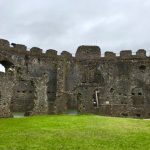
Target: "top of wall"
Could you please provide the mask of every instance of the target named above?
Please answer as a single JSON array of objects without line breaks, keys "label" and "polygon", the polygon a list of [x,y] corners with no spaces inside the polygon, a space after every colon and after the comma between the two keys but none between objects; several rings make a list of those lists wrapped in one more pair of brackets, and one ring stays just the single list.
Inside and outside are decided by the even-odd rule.
[{"label": "top of wall", "polygon": [[[112,60],[118,58],[123,59],[127,59],[138,58],[143,59],[147,58],[146,54],[146,50],[142,49],[139,49],[136,53],[136,55],[132,55],[132,51],[130,50],[124,50],[120,51],[120,56],[116,56],[116,54],[115,53],[110,51],[106,51],[104,57],[101,57],[101,51],[100,47],[96,46],[92,46],[82,45],[83,46],[79,46],[76,52],[75,57],[76,59],[80,61],[81,60],[97,60],[101,59]],[[52,57],[54,58],[58,56],[57,53],[57,51],[52,49],[47,50],[44,54],[43,51],[43,50],[37,47],[32,47],[28,52],[27,47],[27,46],[21,44],[11,43],[7,40],[3,39],[0,39],[0,48],[13,53],[26,55],[26,54],[28,55],[40,57]],[[65,58],[69,59],[73,58],[71,53],[67,52],[68,51],[63,51],[60,56],[63,58]]]},{"label": "top of wall", "polygon": [[99,59],[101,56],[101,49],[97,46],[87,46],[81,45],[83,46],[78,47],[75,57],[80,60],[81,59]]},{"label": "top of wall", "polygon": [[21,54],[25,55],[28,54],[26,55],[36,56],[41,57],[39,56],[53,57],[57,57],[57,51],[52,49],[48,49],[44,54],[42,49],[37,47],[33,47],[29,50],[27,50],[27,46],[26,46],[22,44],[11,43],[10,45],[9,41],[8,41],[4,39],[0,39],[0,48],[3,49],[10,51],[8,52],[17,53],[18,55]]}]

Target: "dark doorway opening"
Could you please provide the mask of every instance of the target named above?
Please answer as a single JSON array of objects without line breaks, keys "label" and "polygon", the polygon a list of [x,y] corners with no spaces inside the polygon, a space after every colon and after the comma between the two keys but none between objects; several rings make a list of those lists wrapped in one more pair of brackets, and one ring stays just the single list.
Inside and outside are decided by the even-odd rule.
[{"label": "dark doorway opening", "polygon": [[67,114],[74,115],[78,114],[77,103],[78,102],[74,99],[68,99],[67,104]]},{"label": "dark doorway opening", "polygon": [[77,98],[74,98],[76,97],[72,94],[68,94],[66,98],[67,100],[67,114],[73,115],[77,115],[78,113],[78,109]]},{"label": "dark doorway opening", "polygon": [[136,117],[139,118],[141,117],[141,114],[136,114]]}]

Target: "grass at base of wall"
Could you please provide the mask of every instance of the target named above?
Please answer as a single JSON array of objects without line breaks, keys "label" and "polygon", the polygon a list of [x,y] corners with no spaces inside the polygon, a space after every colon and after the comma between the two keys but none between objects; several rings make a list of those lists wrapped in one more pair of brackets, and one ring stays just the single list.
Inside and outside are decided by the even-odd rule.
[{"label": "grass at base of wall", "polygon": [[0,119],[0,150],[150,150],[150,120],[135,119],[125,118],[118,118],[104,117],[93,115],[79,115],[75,116],[69,115],[54,115],[50,116],[40,116],[20,118],[4,119]]}]

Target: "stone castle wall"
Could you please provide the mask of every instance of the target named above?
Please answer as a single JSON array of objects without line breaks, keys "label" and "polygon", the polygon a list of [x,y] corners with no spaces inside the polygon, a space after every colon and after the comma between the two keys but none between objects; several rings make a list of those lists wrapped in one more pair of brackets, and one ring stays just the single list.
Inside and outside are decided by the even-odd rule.
[{"label": "stone castle wall", "polygon": [[77,50],[75,57],[72,56],[69,52],[63,51],[61,55],[57,55],[57,51],[51,49],[43,53],[41,48],[34,47],[27,51],[27,46],[12,43],[11,46],[7,40],[0,39],[0,63],[5,67],[6,71],[5,73],[1,73],[0,83],[1,87],[0,92],[0,117],[8,117],[12,116],[13,112],[23,112],[27,115],[46,114],[58,114],[65,113],[70,109],[74,109],[83,114],[90,113],[113,116],[126,116],[148,118],[150,117],[150,57],[146,57],[146,51],[143,49],[138,50],[134,56],[131,50],[125,50],[120,52],[120,56],[116,56],[116,54],[112,52],[105,52],[105,56],[101,58],[101,49],[97,46],[80,46]]}]

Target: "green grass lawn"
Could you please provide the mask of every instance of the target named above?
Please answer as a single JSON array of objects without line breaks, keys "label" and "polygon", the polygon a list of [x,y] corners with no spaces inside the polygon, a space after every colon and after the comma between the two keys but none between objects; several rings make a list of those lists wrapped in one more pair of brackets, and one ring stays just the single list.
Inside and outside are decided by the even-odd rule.
[{"label": "green grass lawn", "polygon": [[79,115],[75,116],[67,115],[60,115],[56,116],[40,116],[24,118],[8,119],[0,119],[0,150],[134,150],[150,150],[150,120],[131,119],[119,118],[104,117],[93,115]]}]

